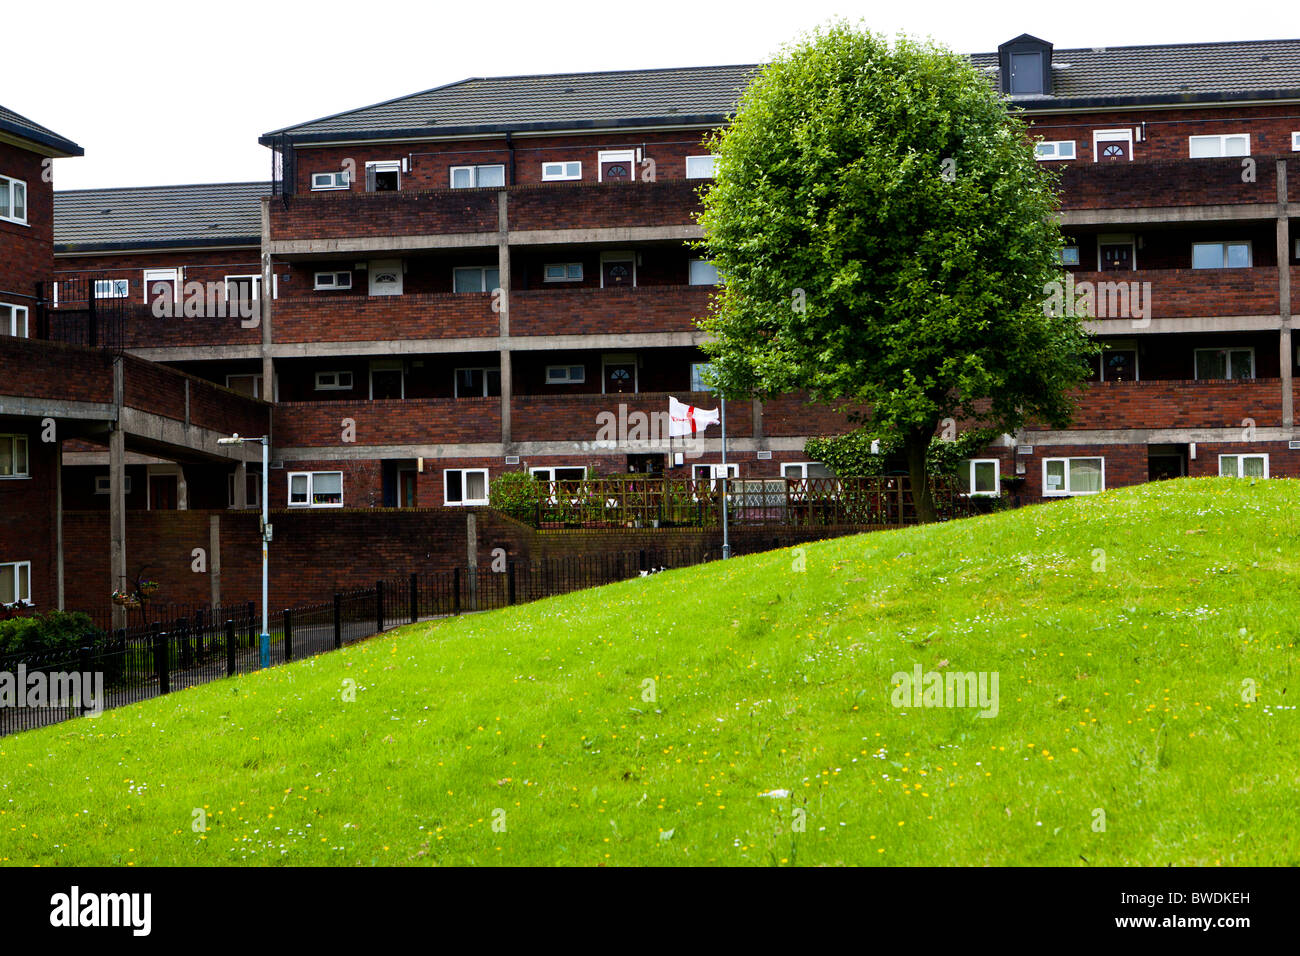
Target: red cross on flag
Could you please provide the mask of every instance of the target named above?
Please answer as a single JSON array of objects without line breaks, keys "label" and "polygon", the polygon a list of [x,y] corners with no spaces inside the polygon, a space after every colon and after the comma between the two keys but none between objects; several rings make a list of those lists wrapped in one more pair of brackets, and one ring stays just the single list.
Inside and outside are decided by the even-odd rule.
[{"label": "red cross on flag", "polygon": [[718,424],[720,420],[718,409],[706,410],[687,405],[670,396],[669,401],[669,437],[686,436],[693,436],[704,431],[709,425]]}]

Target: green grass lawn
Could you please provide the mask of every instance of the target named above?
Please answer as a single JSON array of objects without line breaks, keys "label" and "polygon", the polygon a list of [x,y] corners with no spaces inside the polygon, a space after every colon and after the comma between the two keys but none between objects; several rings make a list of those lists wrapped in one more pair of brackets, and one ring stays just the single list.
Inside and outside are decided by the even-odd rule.
[{"label": "green grass lawn", "polygon": [[[771,865],[870,864],[1227,865],[1300,863],[1300,715],[1293,681],[1300,624],[1300,487],[1290,480],[1200,479],[1152,485],[937,526],[876,533],[668,573],[497,612],[408,627],[344,650],[0,741],[0,860],[7,864],[730,864]],[[922,669],[999,674],[999,713],[990,719],[971,708],[892,706],[893,674]],[[206,832],[194,831],[197,810],[206,813]]]}]

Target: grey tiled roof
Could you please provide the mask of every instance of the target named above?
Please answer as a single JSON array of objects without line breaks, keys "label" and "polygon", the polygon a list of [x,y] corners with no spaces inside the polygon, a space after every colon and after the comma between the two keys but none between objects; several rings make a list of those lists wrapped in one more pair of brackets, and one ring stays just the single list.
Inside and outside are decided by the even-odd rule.
[{"label": "grey tiled roof", "polygon": [[85,154],[82,147],[25,117],[0,105],[0,130],[23,138],[49,148],[54,155],[80,156]]},{"label": "grey tiled roof", "polygon": [[688,121],[718,122],[734,109],[740,92],[757,68],[754,64],[665,69],[478,78],[473,78],[278,130],[261,137],[264,143],[277,133],[289,133],[293,139],[320,138],[377,131],[429,136],[460,130],[517,130],[556,128],[601,128],[634,121],[663,124]]},{"label": "grey tiled roof", "polygon": [[[1300,91],[1300,40],[1296,39],[1095,48],[1053,49],[1053,96],[1044,98],[1017,98],[1027,109],[1056,100],[1070,102],[1117,99],[1143,101],[1153,97],[1166,102],[1218,100],[1231,101],[1263,94]],[[974,65],[987,69],[992,80],[997,81],[998,56],[995,52],[971,55]]]},{"label": "grey tiled roof", "polygon": [[200,245],[259,245],[261,236],[260,197],[270,194],[270,184],[265,182],[211,184],[56,191],[54,195],[54,239],[56,251],[70,251]]},{"label": "grey tiled roof", "polygon": [[[277,130],[260,138],[267,145],[281,132],[297,142],[358,138],[368,135],[429,136],[477,131],[491,132],[665,124],[689,120],[718,123],[733,110],[741,90],[761,65],[724,66],[483,78],[473,78]],[[1098,48],[1057,48],[1053,55],[1054,96],[1016,98],[1025,108],[1112,103],[1232,101],[1244,98],[1275,98],[1300,91],[1300,40],[1264,40]],[[998,53],[971,54],[974,65],[985,69],[992,83],[997,84]]]}]

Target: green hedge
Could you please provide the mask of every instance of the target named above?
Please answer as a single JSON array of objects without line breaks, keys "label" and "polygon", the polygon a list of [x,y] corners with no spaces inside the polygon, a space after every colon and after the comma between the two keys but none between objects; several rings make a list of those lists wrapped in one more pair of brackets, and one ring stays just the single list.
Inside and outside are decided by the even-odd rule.
[{"label": "green hedge", "polygon": [[18,654],[75,649],[89,644],[102,637],[103,633],[93,625],[89,616],[81,612],[55,611],[0,621],[0,655]]}]

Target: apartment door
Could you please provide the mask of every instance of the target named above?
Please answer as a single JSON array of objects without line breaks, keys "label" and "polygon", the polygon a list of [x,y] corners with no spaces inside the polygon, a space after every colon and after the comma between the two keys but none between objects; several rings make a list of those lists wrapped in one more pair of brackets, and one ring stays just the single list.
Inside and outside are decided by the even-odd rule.
[{"label": "apartment door", "polygon": [[1094,161],[1098,162],[1117,161],[1128,161],[1132,159],[1132,129],[1122,129],[1120,130],[1098,131],[1094,133]]},{"label": "apartment door", "polygon": [[635,354],[617,354],[602,357],[603,376],[602,389],[603,393],[633,393],[638,391],[638,369]]},{"label": "apartment door", "polygon": [[1131,271],[1134,267],[1133,244],[1129,243],[1104,243],[1100,245],[1100,271]]},{"label": "apartment door", "polygon": [[402,360],[375,360],[370,363],[370,399],[404,399],[404,372]]},{"label": "apartment door", "polygon": [[369,295],[373,296],[390,295],[401,295],[403,291],[403,277],[401,260],[371,260],[369,264]]},{"label": "apartment door", "polygon": [[1184,444],[1149,445],[1148,462],[1148,480],[1153,481],[1183,477],[1188,474],[1188,446]]},{"label": "apartment door", "polygon": [[178,490],[176,475],[153,475],[148,478],[149,510],[176,510],[177,506]]},{"label": "apartment door", "polygon": [[635,285],[635,259],[631,256],[625,257],[602,257],[601,265],[602,271],[602,288],[619,287],[631,287]]},{"label": "apartment door", "polygon": [[398,496],[397,505],[400,508],[413,508],[417,506],[417,471],[412,468],[404,468],[397,471]]},{"label": "apartment door", "polygon": [[599,177],[601,182],[614,181],[627,181],[635,178],[636,150],[621,150],[619,151],[600,151],[598,158],[599,162]]}]

